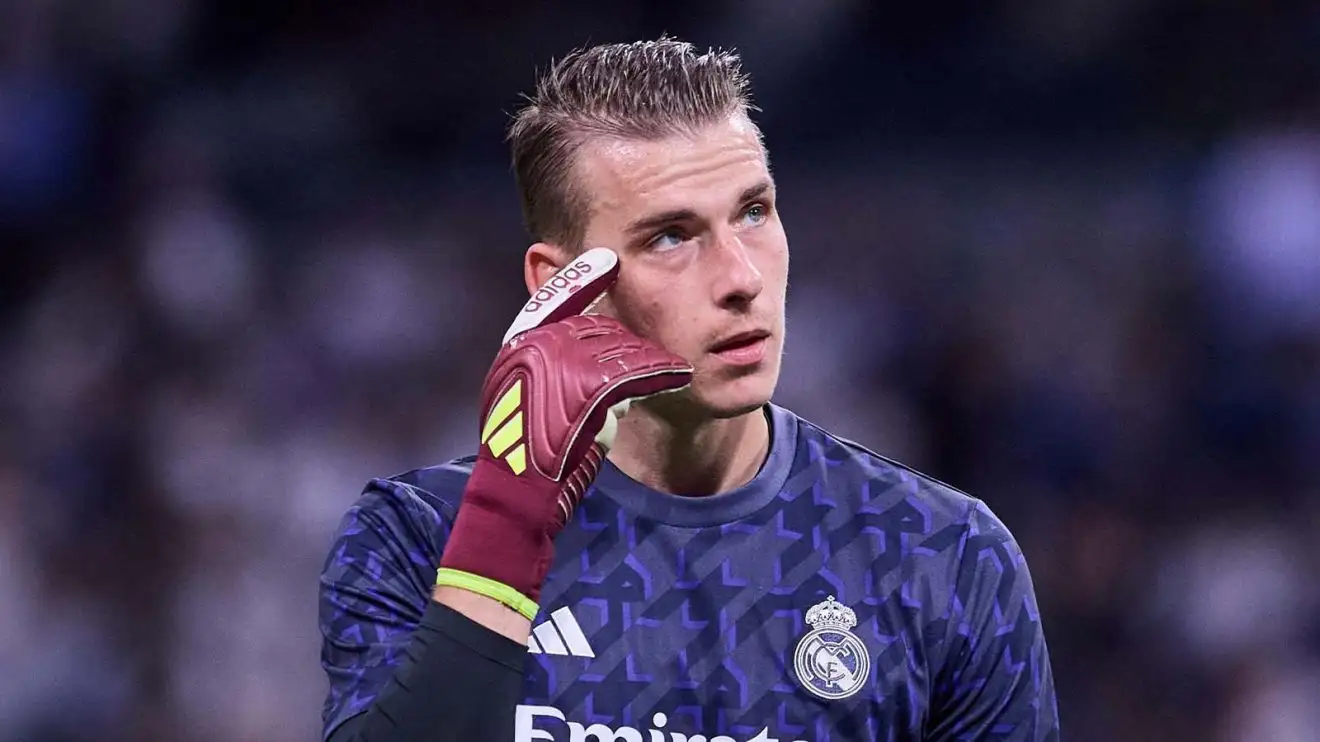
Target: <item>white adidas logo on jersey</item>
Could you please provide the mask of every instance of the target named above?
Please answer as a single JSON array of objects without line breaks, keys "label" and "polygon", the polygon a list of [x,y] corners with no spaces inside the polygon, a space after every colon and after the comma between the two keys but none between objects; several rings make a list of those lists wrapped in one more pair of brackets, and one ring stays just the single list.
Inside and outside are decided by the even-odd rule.
[{"label": "white adidas logo on jersey", "polygon": [[561,607],[550,614],[549,619],[534,627],[528,641],[528,649],[529,653],[594,658],[595,654],[576,619],[567,607]]}]

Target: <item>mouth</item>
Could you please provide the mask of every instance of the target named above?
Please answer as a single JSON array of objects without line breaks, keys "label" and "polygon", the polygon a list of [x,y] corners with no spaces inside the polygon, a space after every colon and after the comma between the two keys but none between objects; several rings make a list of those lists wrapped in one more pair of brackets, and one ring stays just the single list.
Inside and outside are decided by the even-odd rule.
[{"label": "mouth", "polygon": [[736,365],[752,365],[760,362],[764,357],[770,332],[763,330],[753,330],[733,335],[720,341],[710,348],[710,352],[726,362]]}]

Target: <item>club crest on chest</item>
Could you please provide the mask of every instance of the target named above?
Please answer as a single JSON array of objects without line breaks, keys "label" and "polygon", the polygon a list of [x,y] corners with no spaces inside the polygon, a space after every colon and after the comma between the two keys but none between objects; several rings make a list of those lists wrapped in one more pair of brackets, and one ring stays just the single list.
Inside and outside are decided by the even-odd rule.
[{"label": "club crest on chest", "polygon": [[837,602],[832,595],[827,600],[812,607],[806,612],[805,621],[812,627],[797,643],[793,659],[793,667],[800,685],[815,696],[827,700],[841,700],[854,695],[865,686],[870,676],[871,662],[868,649],[858,636],[850,630],[858,624],[854,610]]}]

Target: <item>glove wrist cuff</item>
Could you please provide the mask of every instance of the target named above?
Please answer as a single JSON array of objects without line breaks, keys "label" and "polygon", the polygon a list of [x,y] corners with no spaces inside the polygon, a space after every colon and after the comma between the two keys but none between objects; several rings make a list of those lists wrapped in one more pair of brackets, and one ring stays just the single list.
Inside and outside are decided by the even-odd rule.
[{"label": "glove wrist cuff", "polygon": [[478,575],[455,569],[442,567],[437,571],[436,587],[446,586],[458,588],[490,598],[505,605],[521,614],[529,620],[534,620],[539,608],[536,602],[506,584]]},{"label": "glove wrist cuff", "polygon": [[458,509],[453,528],[444,547],[439,567],[478,576],[509,587],[534,602],[539,600],[541,587],[554,556],[553,537],[550,531],[556,507],[556,484],[530,476],[515,477],[500,469],[501,465],[482,456],[474,467]]}]

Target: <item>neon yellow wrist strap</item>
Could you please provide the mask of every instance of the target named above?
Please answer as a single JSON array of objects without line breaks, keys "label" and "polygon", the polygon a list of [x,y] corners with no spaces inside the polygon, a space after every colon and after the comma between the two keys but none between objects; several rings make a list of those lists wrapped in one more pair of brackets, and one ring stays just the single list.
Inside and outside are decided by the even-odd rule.
[{"label": "neon yellow wrist strap", "polygon": [[509,586],[485,577],[454,569],[442,568],[437,571],[436,586],[447,586],[463,589],[495,600],[518,612],[530,620],[534,620],[538,610],[538,604]]}]

